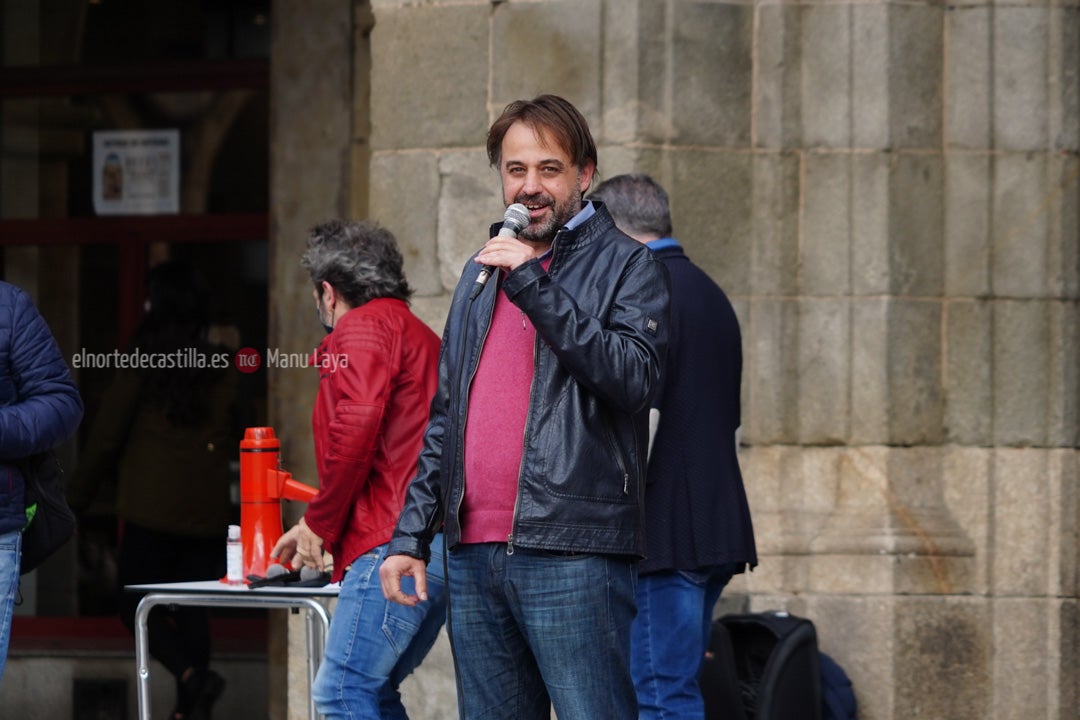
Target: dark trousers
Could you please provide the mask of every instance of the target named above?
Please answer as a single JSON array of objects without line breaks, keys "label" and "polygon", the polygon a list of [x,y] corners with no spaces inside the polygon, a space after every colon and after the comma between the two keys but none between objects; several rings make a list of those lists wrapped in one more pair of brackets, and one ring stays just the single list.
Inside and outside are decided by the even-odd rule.
[{"label": "dark trousers", "polygon": [[[118,579],[122,590],[124,585],[208,580],[223,577],[225,569],[225,534],[223,529],[222,538],[196,538],[159,532],[128,523],[124,527],[118,562]],[[208,611],[204,608],[158,605],[151,610],[147,622],[150,655],[163,664],[177,679],[189,668],[204,669],[209,665],[211,647]],[[142,594],[122,591],[120,598],[120,617],[125,626],[133,633],[136,610]]]}]

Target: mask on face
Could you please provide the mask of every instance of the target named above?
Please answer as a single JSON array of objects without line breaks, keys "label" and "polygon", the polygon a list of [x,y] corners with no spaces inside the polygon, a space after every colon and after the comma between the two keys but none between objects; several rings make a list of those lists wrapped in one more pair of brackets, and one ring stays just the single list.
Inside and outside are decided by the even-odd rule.
[{"label": "mask on face", "polygon": [[315,308],[318,319],[327,334],[331,333],[333,330],[333,326],[326,323],[323,318],[322,314],[322,310],[319,304],[317,303]]}]

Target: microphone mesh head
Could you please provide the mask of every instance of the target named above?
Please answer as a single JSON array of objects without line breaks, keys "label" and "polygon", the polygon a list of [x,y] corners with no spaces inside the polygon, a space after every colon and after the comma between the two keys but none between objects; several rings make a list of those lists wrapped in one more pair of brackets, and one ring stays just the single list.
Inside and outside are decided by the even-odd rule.
[{"label": "microphone mesh head", "polygon": [[504,227],[512,227],[516,234],[529,225],[531,217],[528,210],[522,203],[514,203],[507,207],[504,214]]},{"label": "microphone mesh head", "polygon": [[288,571],[284,566],[279,563],[275,563],[268,566],[266,570],[266,577],[271,578],[286,574]]}]

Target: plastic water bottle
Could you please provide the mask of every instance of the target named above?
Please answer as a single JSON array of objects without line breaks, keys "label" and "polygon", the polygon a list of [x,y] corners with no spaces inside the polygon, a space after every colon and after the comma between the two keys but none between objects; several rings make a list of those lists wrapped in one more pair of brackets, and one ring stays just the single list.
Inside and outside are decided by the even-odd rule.
[{"label": "plastic water bottle", "polygon": [[226,546],[226,559],[227,563],[226,582],[231,585],[243,585],[243,554],[240,527],[236,525],[229,525]]}]

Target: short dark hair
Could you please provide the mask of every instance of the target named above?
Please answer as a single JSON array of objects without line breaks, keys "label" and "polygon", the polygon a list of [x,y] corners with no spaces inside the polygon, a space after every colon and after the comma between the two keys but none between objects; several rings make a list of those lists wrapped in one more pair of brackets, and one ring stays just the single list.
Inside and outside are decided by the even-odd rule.
[{"label": "short dark hair", "polygon": [[307,241],[307,249],[301,259],[301,265],[308,271],[317,291],[321,292],[322,283],[327,282],[354,308],[374,299],[384,297],[408,300],[412,293],[403,272],[403,259],[393,234],[373,221],[330,220],[311,228]]},{"label": "short dark hair", "polygon": [[661,185],[649,176],[641,173],[616,175],[604,181],[589,196],[589,200],[598,200],[605,205],[618,227],[628,234],[635,235],[657,234],[662,237],[670,237],[673,231],[671,221],[668,195]]},{"label": "short dark hair", "polygon": [[507,131],[516,122],[523,122],[537,132],[546,129],[578,168],[584,168],[589,161],[597,166],[597,150],[587,122],[580,112],[568,101],[556,95],[542,94],[531,100],[519,100],[509,103],[491,126],[487,138],[487,153],[491,166],[498,167],[501,160],[501,145]]}]

